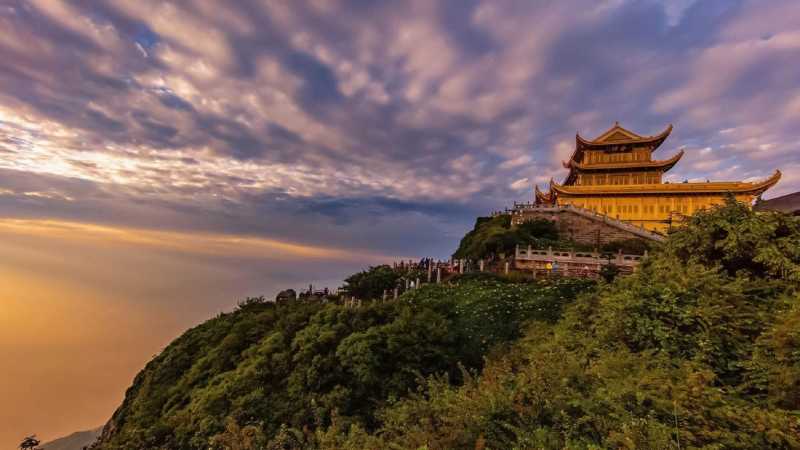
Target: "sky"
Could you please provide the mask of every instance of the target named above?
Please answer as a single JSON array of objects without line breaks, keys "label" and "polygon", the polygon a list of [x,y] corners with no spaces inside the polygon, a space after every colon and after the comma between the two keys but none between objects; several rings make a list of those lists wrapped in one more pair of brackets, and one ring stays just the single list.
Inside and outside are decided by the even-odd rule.
[{"label": "sky", "polygon": [[642,135],[658,134],[671,123],[675,129],[656,155],[663,160],[684,148],[685,156],[669,175],[669,180],[759,180],[780,169],[784,176],[767,198],[800,190],[800,6],[797,0],[721,1],[573,0],[245,1],[0,0],[0,447],[15,445],[28,432],[49,438],[102,424],[113,412],[138,369],[182,331],[252,295],[273,296],[279,289],[313,284],[334,286],[358,268],[399,258],[448,255],[477,216],[532,198],[532,186],[566,175],[561,163],[573,150],[576,131],[591,139],[617,122]]}]

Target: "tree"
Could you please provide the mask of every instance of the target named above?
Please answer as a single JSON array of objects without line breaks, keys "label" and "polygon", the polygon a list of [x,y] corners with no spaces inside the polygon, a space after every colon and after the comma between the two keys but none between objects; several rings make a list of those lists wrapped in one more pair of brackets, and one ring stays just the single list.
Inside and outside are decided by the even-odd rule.
[{"label": "tree", "polygon": [[388,265],[373,266],[367,270],[352,275],[346,279],[344,289],[347,294],[362,299],[373,299],[380,298],[385,290],[393,290],[401,276]]},{"label": "tree", "polygon": [[511,226],[511,219],[509,215],[500,215],[493,217],[481,217],[477,219],[474,228],[463,237],[454,255],[455,258],[484,259],[501,254],[513,254],[517,245],[531,245],[539,247],[545,247],[574,246],[572,242],[560,241],[558,230],[554,222],[543,219],[535,219],[515,226]]},{"label": "tree", "polygon": [[617,276],[620,272],[620,268],[615,264],[610,262],[602,266],[600,270],[599,275],[608,283],[612,282]]},{"label": "tree", "polygon": [[784,278],[795,282],[800,281],[800,245],[797,240],[800,235],[800,218],[777,212],[755,212],[747,205],[728,198],[725,205],[699,212],[690,217],[686,225],[673,232],[665,247],[666,253],[675,257],[682,263],[693,261],[706,266],[720,266],[728,275],[742,274],[753,277]]},{"label": "tree", "polygon": [[[745,205],[730,203],[696,216],[659,246],[634,274],[603,285],[569,305],[562,319],[553,325],[537,322],[509,351],[490,359],[480,374],[457,386],[437,377],[429,378],[426,387],[378,412],[383,426],[368,436],[379,441],[360,448],[587,448],[715,448],[738,449],[767,448],[800,448],[800,424],[797,420],[800,395],[800,297],[796,275],[800,237],[798,219],[787,215],[754,213]],[[351,434],[353,444],[369,441],[361,434]],[[349,448],[347,442],[324,448]]]},{"label": "tree", "polygon": [[652,241],[648,241],[640,238],[632,238],[628,239],[624,239],[612,241],[605,244],[601,247],[601,251],[609,253],[615,254],[621,250],[624,253],[642,255],[647,251],[648,252],[653,250],[653,246]]},{"label": "tree", "polygon": [[26,450],[35,449],[39,444],[40,446],[40,441],[36,437],[36,435],[32,435],[24,438],[22,442],[18,447],[22,450]]},{"label": "tree", "polygon": [[214,436],[210,440],[210,448],[216,450],[216,449],[225,450],[258,450],[264,448],[266,439],[258,426],[253,425],[241,426],[232,418],[228,417],[226,423],[225,431]]}]

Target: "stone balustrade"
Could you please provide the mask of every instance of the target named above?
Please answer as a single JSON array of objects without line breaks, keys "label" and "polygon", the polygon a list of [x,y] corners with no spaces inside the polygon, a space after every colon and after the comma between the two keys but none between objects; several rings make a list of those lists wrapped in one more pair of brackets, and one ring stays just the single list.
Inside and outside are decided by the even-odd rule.
[{"label": "stone balustrade", "polygon": [[515,261],[524,261],[559,262],[575,264],[584,264],[603,265],[612,263],[618,266],[635,266],[639,264],[643,258],[647,257],[647,252],[643,255],[623,254],[621,251],[614,255],[605,256],[597,252],[586,252],[567,250],[539,249],[535,249],[530,246],[525,247],[517,246],[515,253]]}]

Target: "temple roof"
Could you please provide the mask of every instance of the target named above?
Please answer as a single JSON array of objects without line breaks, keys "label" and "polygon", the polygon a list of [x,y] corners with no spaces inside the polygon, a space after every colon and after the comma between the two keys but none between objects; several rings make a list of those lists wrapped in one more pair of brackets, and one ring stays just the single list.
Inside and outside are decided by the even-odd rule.
[{"label": "temple roof", "polygon": [[663,131],[657,135],[649,136],[641,136],[619,125],[616,121],[613,126],[596,138],[592,140],[585,139],[576,132],[576,147],[569,160],[577,161],[582,160],[583,151],[587,149],[602,149],[607,147],[616,145],[639,144],[647,144],[652,145],[654,149],[658,148],[669,135],[673,127],[671,124]]},{"label": "temple roof", "polygon": [[546,193],[540,191],[537,184],[534,189],[535,199],[535,204],[549,204],[553,203],[552,190]]},{"label": "temple roof", "polygon": [[653,144],[657,146],[666,139],[673,129],[671,124],[663,131],[657,135],[649,136],[641,136],[619,125],[616,121],[613,126],[596,138],[592,140],[585,139],[576,133],[576,139],[578,146],[591,147],[605,147],[610,145],[631,144]]},{"label": "temple roof", "polygon": [[694,183],[675,183],[632,185],[593,185],[587,186],[567,185],[561,185],[551,180],[550,185],[551,191],[558,194],[575,195],[592,195],[627,194],[631,195],[642,194],[647,195],[651,194],[712,193],[747,193],[753,195],[759,195],[777,183],[781,176],[781,172],[777,169],[772,176],[762,181],[753,183],[747,182],[716,182]]},{"label": "temple roof", "polygon": [[666,171],[670,169],[682,158],[684,151],[680,150],[676,155],[666,160],[644,161],[637,161],[610,163],[585,164],[572,160],[561,163],[566,168],[574,169],[579,171],[596,170],[627,169],[656,168]]},{"label": "temple roof", "polygon": [[[619,125],[617,121],[613,126],[596,138],[592,140],[585,139],[576,133],[576,146],[570,158],[568,164],[564,166],[571,169],[565,179],[563,184],[567,185],[572,184],[575,180],[574,166],[570,163],[580,163],[583,159],[583,152],[588,149],[602,149],[611,146],[637,144],[650,145],[654,150],[659,147],[672,131],[673,126],[670,123],[667,128],[657,135],[651,136],[641,136]],[[637,168],[642,166],[628,166],[632,168]]]}]

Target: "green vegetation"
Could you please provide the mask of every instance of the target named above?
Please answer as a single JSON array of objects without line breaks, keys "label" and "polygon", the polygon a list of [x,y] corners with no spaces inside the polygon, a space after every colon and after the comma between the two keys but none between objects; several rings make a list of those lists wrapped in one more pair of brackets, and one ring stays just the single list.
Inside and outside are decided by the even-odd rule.
[{"label": "green vegetation", "polygon": [[800,299],[797,280],[800,273],[800,220],[780,214],[754,214],[742,205],[732,203],[711,212],[700,213],[670,239],[635,275],[601,286],[568,307],[563,319],[554,325],[538,323],[506,353],[493,357],[481,374],[456,387],[439,378],[430,378],[425,389],[384,409],[378,414],[383,424],[376,432],[342,428],[327,434],[326,448],[417,448],[440,449],[465,448],[568,448],[739,449],[800,447]]},{"label": "green vegetation", "polygon": [[476,221],[474,228],[463,237],[454,255],[455,258],[479,259],[485,259],[503,254],[508,255],[513,255],[517,245],[530,245],[543,248],[549,246],[556,248],[564,247],[565,243],[559,240],[559,234],[556,225],[551,221],[540,219],[529,221],[517,226],[511,226],[511,217],[507,215],[499,215],[494,217],[479,217]]},{"label": "green vegetation", "polygon": [[[188,332],[147,365],[136,378],[99,449],[428,449],[717,449],[800,448],[800,219],[776,213],[755,214],[743,205],[734,203],[698,214],[657,248],[635,274],[597,285],[574,279],[546,283],[515,283],[501,277],[465,275],[448,284],[413,290],[393,301],[368,303],[359,309],[302,300],[278,305],[255,299]],[[459,250],[479,249],[478,234],[490,237],[505,226],[496,217],[479,224]]]},{"label": "green vegetation", "polygon": [[493,279],[473,279],[454,285],[432,285],[410,292],[393,301],[370,303],[356,309],[317,301],[301,301],[276,304],[253,298],[241,303],[235,313],[223,314],[187,332],[158,355],[136,378],[123,403],[112,419],[115,430],[98,448],[107,449],[196,449],[221,448],[258,448],[283,442],[300,442],[304,448],[315,438],[313,432],[334,423],[371,430],[380,425],[375,411],[417,389],[420,382],[433,374],[458,385],[469,371],[479,371],[488,353],[520,337],[526,321],[535,320],[551,323],[558,319],[564,306],[593,283],[569,279],[546,284],[516,284]]},{"label": "green vegetation", "polygon": [[387,265],[371,267],[367,270],[355,274],[345,279],[344,291],[349,295],[363,299],[376,299],[382,297],[384,290],[391,291],[396,287],[401,275],[397,272]]},{"label": "green vegetation", "polygon": [[630,254],[643,255],[646,251],[649,252],[653,250],[654,242],[642,239],[632,238],[630,239],[625,239],[612,241],[603,245],[599,250],[604,253],[608,253],[615,254],[619,251],[626,254]]},{"label": "green vegetation", "polygon": [[[554,249],[590,251],[594,250],[591,246],[574,242],[561,236],[555,223],[544,219],[531,220],[515,226],[511,226],[511,217],[507,215],[500,215],[493,217],[477,217],[475,227],[463,237],[453,257],[477,260],[482,259],[490,259],[497,256],[514,254],[517,245],[524,246],[530,245],[536,248],[545,248],[550,247]],[[633,238],[613,241],[606,244],[597,250],[604,253],[616,253],[621,250],[623,253],[640,255],[653,250],[653,245],[648,241]]]},{"label": "green vegetation", "polygon": [[608,263],[610,264],[605,265],[600,269],[599,274],[602,279],[608,283],[612,282],[619,274],[621,270],[618,266],[612,263]]}]

